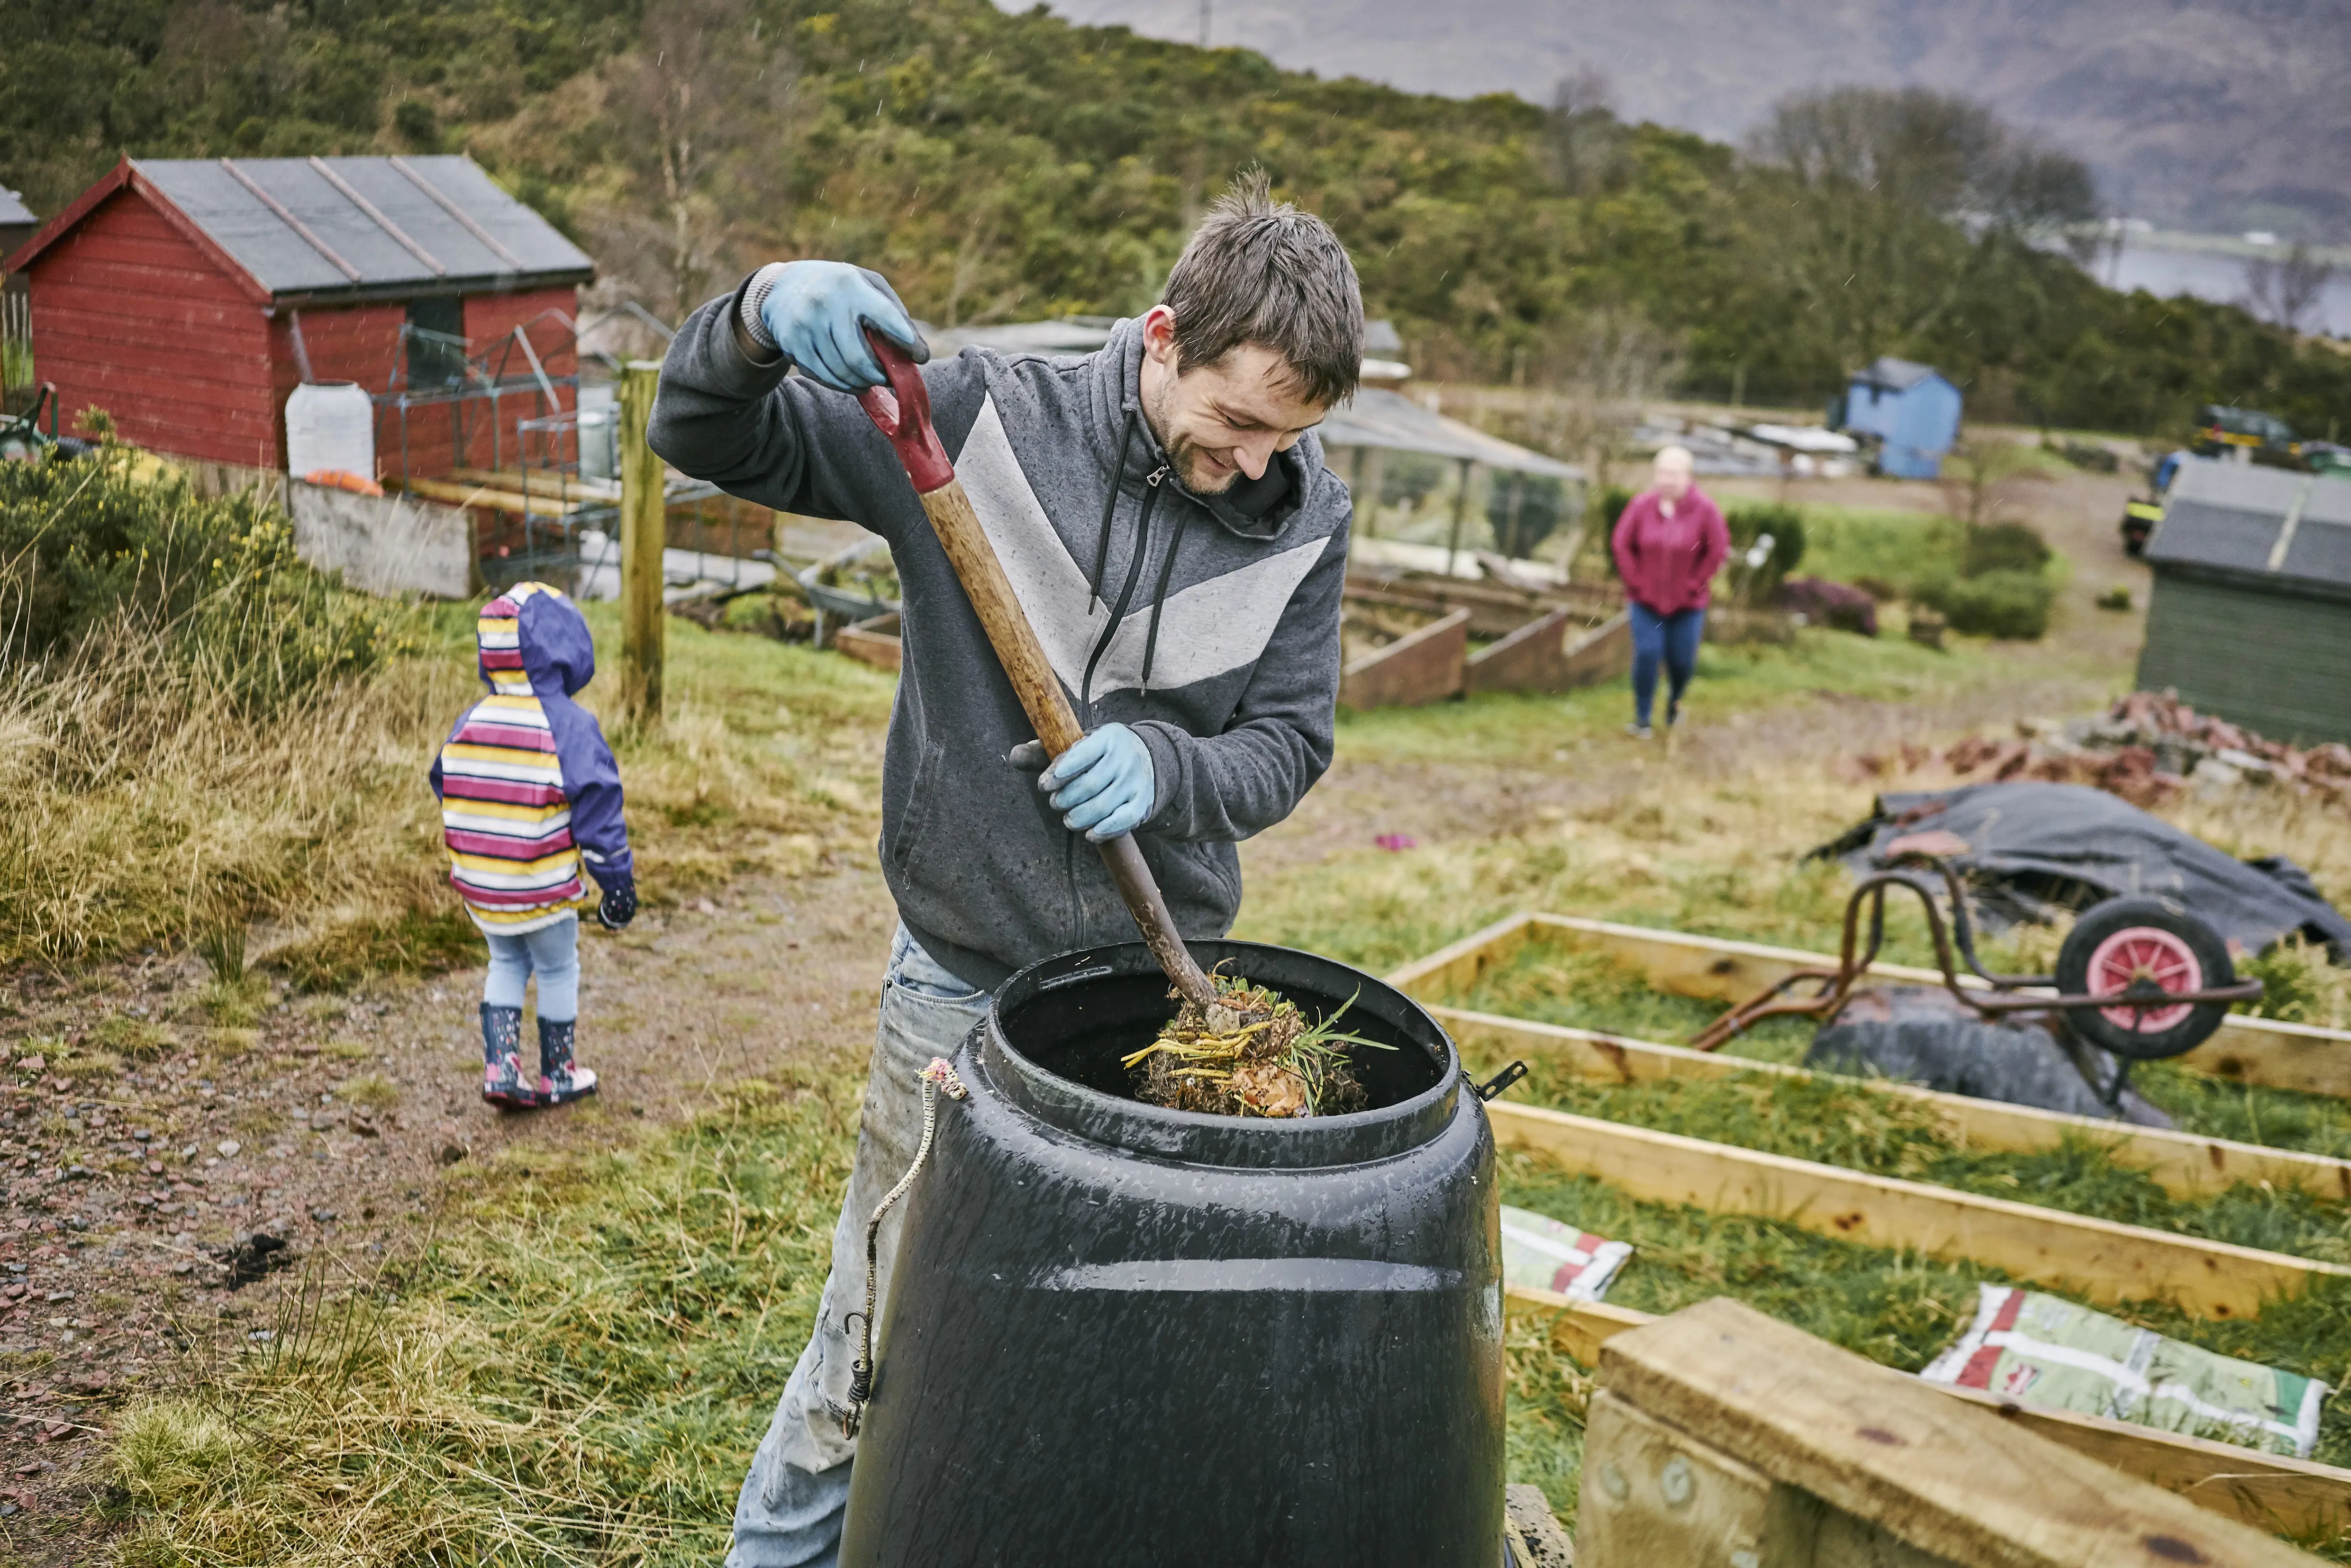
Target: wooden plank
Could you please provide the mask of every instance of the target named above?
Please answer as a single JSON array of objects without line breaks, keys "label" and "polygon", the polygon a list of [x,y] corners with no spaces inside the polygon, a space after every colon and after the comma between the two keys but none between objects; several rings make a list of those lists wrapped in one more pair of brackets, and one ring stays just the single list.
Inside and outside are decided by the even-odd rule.
[{"label": "wooden plank", "polygon": [[899,616],[888,613],[846,626],[832,634],[831,645],[842,653],[880,669],[896,673],[903,667],[903,645],[898,632]]},{"label": "wooden plank", "polygon": [[[2200,1508],[2261,1529],[2292,1535],[2351,1527],[2351,1470],[2075,1412],[2032,1406],[1970,1389],[1920,1383],[1922,1388],[1994,1410],[2000,1416],[2052,1441],[2187,1499]],[[1587,1368],[1599,1365],[1600,1347],[1621,1333],[1657,1321],[1656,1315],[1604,1302],[1586,1301],[1514,1284],[1506,1290],[1506,1304],[1518,1311],[1552,1314],[1552,1340]]]},{"label": "wooden plank", "polygon": [[2304,1536],[2351,1528],[2351,1470],[2095,1416],[2035,1406],[1974,1389],[1921,1385],[1989,1410],[2008,1422],[2189,1500],[2205,1510],[2274,1533]]},{"label": "wooden plank", "polygon": [[1562,656],[1566,680],[1573,688],[1596,684],[1627,674],[1631,666],[1632,649],[1629,612],[1621,612],[1565,647]]},{"label": "wooden plank", "polygon": [[2213,1514],[2155,1487],[2133,1482],[2105,1465],[1727,1299],[1718,1298],[1610,1339],[1602,1351],[1598,1379],[1604,1389],[1655,1418],[1693,1434],[1771,1479],[1965,1568],[2116,1568],[2126,1564],[2229,1563],[2233,1568],[2285,1568],[2313,1561],[2263,1533]]},{"label": "wooden plank", "polygon": [[1834,1239],[1877,1248],[1912,1249],[1941,1260],[1971,1261],[2102,1304],[2166,1299],[2198,1315],[2219,1319],[2254,1318],[2270,1298],[2295,1294],[2314,1278],[2351,1278],[2351,1268],[1805,1161],[1542,1108],[1497,1102],[1487,1109],[1496,1137],[1503,1145],[1540,1154],[1570,1172],[1599,1177],[1638,1199],[1773,1218]]},{"label": "wooden plank", "polygon": [[1468,611],[1457,610],[1375,653],[1353,663],[1343,670],[1339,699],[1343,705],[1358,710],[1394,706],[1416,706],[1451,696],[1460,692],[1467,651]]},{"label": "wooden plank", "polygon": [[1795,1562],[1815,1568],[1813,1557],[1771,1551],[1773,1482],[1761,1472],[1636,1408],[1618,1396],[1601,1389],[1588,1402],[1582,1454],[1575,1545],[1579,1568],[1659,1568],[1663,1565],[1732,1563]]},{"label": "wooden plank", "polygon": [[[2299,1189],[2333,1200],[2351,1200],[2351,1161],[2162,1129],[2148,1128],[1929,1090],[1911,1084],[1819,1073],[1843,1084],[1909,1101],[1930,1111],[1944,1135],[1959,1148],[2033,1151],[2060,1147],[2071,1137],[2105,1146],[2116,1163],[2145,1170],[2168,1192],[2185,1197],[2220,1192],[2241,1183]],[[1745,1074],[1807,1078],[1817,1075],[1802,1067],[1710,1053],[1622,1036],[1434,1005],[1428,1010],[1458,1041],[1510,1052],[1534,1052],[1580,1076],[1598,1082],[1630,1083],[1680,1077],[1720,1078]]]},{"label": "wooden plank", "polygon": [[1523,913],[1508,917],[1386,975],[1385,983],[1416,998],[1440,997],[1468,987],[1488,968],[1510,957],[1527,941],[1536,916]]},{"label": "wooden plank", "polygon": [[[1534,921],[1548,931],[1608,951],[1642,969],[1652,986],[1672,993],[1734,1002],[1745,999],[1799,969],[1837,967],[1831,955],[1571,916],[1538,913]],[[2175,1060],[2183,1068],[2238,1082],[2339,1097],[2351,1097],[2351,1031],[2231,1014],[2210,1041]],[[1932,969],[1880,962],[1867,971],[1876,978],[1906,984],[1939,985],[1941,976]],[[1962,987],[1978,989],[1983,983],[1970,974],[1961,976]]]},{"label": "wooden plank", "polygon": [[401,489],[448,505],[491,509],[519,516],[527,513],[540,517],[560,517],[600,503],[582,498],[560,500],[553,490],[534,491],[527,497],[520,490],[451,481],[412,477],[398,483]]}]

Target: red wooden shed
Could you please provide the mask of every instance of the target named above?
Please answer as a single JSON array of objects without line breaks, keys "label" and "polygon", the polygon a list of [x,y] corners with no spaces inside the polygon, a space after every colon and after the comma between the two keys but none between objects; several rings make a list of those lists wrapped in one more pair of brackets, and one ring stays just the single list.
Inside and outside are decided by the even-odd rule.
[{"label": "red wooden shed", "polygon": [[285,402],[301,381],[354,381],[376,397],[379,475],[423,476],[514,463],[517,422],[575,406],[577,289],[594,274],[590,258],[465,156],[122,161],[8,259],[7,269],[29,276],[33,341],[40,377],[57,385],[63,409],[105,408],[125,439],[163,455],[263,470],[285,468]]}]

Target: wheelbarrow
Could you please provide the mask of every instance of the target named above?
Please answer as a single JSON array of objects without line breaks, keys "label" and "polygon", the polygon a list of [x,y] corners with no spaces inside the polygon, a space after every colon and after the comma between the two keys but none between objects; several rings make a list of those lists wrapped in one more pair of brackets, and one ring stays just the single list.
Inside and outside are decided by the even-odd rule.
[{"label": "wheelbarrow", "polygon": [[[2179,1056],[2211,1037],[2234,1002],[2257,1000],[2264,992],[2260,979],[2238,979],[2227,944],[2210,925],[2167,898],[2131,895],[2099,902],[2081,915],[2062,944],[2053,975],[2005,975],[1988,970],[1977,954],[1963,879],[1941,854],[1920,851],[1901,857],[1894,867],[1861,881],[1845,905],[1839,966],[1798,970],[1718,1018],[1689,1041],[1693,1049],[1712,1051],[1768,1018],[1804,1015],[1832,1024],[1852,998],[1882,948],[1887,894],[1897,887],[1916,894],[1923,907],[1943,985],[1959,1002],[1989,1022],[2017,1013],[2055,1013],[2076,1038],[2113,1054],[2120,1067],[2105,1097],[2117,1099],[2133,1063]],[[1950,909],[1947,921],[1929,877],[1938,881]],[[1979,984],[1962,983],[1959,962]]]}]

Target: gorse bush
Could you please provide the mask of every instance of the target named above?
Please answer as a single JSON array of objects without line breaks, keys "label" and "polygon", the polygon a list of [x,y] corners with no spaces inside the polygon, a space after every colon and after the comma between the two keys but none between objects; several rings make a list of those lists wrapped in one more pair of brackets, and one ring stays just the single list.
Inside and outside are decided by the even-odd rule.
[{"label": "gorse bush", "polygon": [[1968,634],[2011,640],[2037,640],[2045,634],[2057,586],[2039,571],[2001,570],[1972,576],[1930,580],[1913,585],[1913,601],[1943,614],[1953,630]]},{"label": "gorse bush", "polygon": [[0,465],[0,660],[57,671],[77,660],[102,659],[118,667],[133,648],[147,656],[131,661],[154,679],[194,681],[243,713],[263,714],[324,683],[375,668],[399,643],[379,608],[336,588],[298,559],[288,521],[248,495],[201,499],[178,480],[149,485],[133,475],[126,449],[108,447],[84,461]]},{"label": "gorse bush", "polygon": [[1961,575],[1975,577],[1996,571],[2041,572],[2053,557],[2050,547],[2038,530],[2023,523],[2001,522],[1971,526],[1966,531]]}]

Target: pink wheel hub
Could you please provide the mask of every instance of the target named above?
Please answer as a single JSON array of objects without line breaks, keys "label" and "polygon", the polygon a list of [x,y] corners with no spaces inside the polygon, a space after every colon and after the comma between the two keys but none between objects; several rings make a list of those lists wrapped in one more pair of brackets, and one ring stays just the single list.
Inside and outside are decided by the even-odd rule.
[{"label": "pink wheel hub", "polygon": [[[2187,993],[2205,988],[2201,967],[2192,949],[2177,935],[2155,926],[2132,926],[2113,933],[2096,946],[2087,965],[2086,994],[2098,998],[2121,993],[2142,978],[2151,980],[2167,993]],[[2186,1020],[2194,1010],[2190,1003],[2153,1008],[2117,1007],[2099,1009],[2106,1019],[2122,1030],[2143,1034],[2160,1033]]]}]

